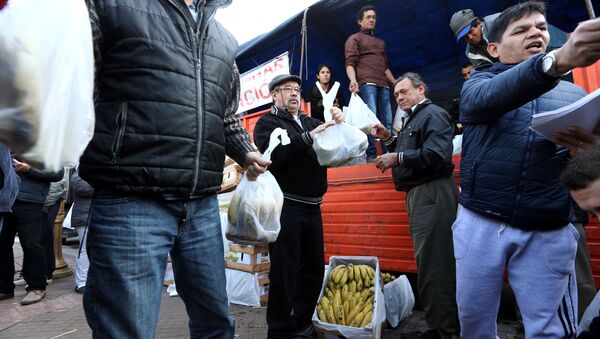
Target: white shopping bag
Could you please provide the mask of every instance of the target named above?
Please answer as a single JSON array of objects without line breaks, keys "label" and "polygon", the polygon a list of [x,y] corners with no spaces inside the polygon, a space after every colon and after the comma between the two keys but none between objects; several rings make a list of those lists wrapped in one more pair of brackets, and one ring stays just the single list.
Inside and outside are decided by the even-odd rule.
[{"label": "white shopping bag", "polygon": [[[20,150],[25,159],[33,163],[43,164],[45,168],[56,171],[66,166],[71,167],[77,163],[93,134],[94,121],[93,90],[94,65],[91,28],[87,9],[83,1],[61,0],[21,0],[14,2],[0,14],[0,41],[11,46],[18,46],[17,50],[22,51],[16,59],[21,66],[15,69],[17,73],[13,77],[17,85],[12,87],[23,88],[18,83],[26,80],[29,91],[19,109],[26,108],[33,120],[28,122],[34,130],[30,136],[37,136],[33,146]],[[7,109],[6,105],[0,101],[0,111]],[[20,73],[25,64],[30,68]],[[2,130],[1,140],[7,140]],[[7,71],[0,69],[0,73]],[[0,83],[3,88],[6,84]]]},{"label": "white shopping bag", "polygon": [[367,136],[355,127],[346,123],[339,123],[325,129],[323,132],[316,134],[313,143],[313,149],[316,153],[319,164],[323,166],[329,166],[333,167],[342,165],[348,162],[350,159],[358,157],[364,154],[368,145]]},{"label": "white shopping bag", "polygon": [[384,285],[384,292],[386,308],[386,316],[389,323],[392,327],[396,327],[399,323],[401,321],[407,317],[412,313],[415,302],[415,298],[410,284],[406,276],[404,274],[390,283]]},{"label": "white shopping bag", "polygon": [[360,97],[359,95],[355,94],[351,94],[350,101],[348,107],[344,107],[343,111],[345,116],[345,122],[349,124],[354,126],[362,131],[366,134],[370,135],[373,126],[380,123],[375,114],[369,108]]},{"label": "white shopping bag", "polygon": [[[259,176],[256,181],[249,181],[245,175],[234,191],[228,210],[228,224],[226,235],[228,240],[241,244],[261,244],[275,242],[281,228],[280,220],[283,203],[283,194],[274,176],[268,171]],[[277,127],[271,134],[268,148],[263,155],[263,159],[269,160],[272,152],[279,144],[286,145],[291,143],[286,130]]]}]

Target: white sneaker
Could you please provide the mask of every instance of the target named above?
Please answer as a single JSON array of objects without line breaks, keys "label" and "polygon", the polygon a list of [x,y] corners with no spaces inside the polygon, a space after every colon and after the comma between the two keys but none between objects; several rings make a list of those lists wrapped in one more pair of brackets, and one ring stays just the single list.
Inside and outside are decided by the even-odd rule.
[{"label": "white sneaker", "polygon": [[53,281],[53,279],[49,278],[51,279],[47,279],[47,283],[48,285],[52,283]]},{"label": "white sneaker", "polygon": [[21,286],[26,285],[26,283],[24,279],[22,277],[21,279],[15,280],[14,283],[16,286]]}]

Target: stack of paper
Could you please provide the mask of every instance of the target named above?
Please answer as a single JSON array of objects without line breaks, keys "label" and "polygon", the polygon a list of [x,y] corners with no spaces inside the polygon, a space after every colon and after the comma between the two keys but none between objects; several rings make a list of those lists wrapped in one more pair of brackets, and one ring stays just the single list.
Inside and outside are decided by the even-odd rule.
[{"label": "stack of paper", "polygon": [[534,113],[531,128],[545,137],[550,140],[555,141],[554,132],[563,132],[568,133],[567,128],[571,126],[577,126],[589,132],[593,131],[596,126],[600,123],[600,89],[598,89],[579,100],[571,104],[555,110],[543,113],[535,114]]}]

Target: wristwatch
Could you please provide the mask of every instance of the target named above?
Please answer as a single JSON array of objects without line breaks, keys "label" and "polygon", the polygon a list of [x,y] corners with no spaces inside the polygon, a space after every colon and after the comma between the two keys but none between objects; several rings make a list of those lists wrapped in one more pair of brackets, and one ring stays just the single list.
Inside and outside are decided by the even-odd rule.
[{"label": "wristwatch", "polygon": [[556,60],[555,51],[551,51],[544,56],[542,58],[542,70],[545,74],[556,78],[560,78],[570,73],[572,71],[569,71],[565,73],[559,73],[556,69]]}]

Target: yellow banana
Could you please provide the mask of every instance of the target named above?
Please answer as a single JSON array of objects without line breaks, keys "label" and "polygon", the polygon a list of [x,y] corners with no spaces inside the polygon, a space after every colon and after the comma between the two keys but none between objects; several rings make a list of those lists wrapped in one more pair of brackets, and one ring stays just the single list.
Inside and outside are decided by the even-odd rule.
[{"label": "yellow banana", "polygon": [[349,291],[352,295],[353,294],[357,291],[356,290],[357,285],[356,281],[352,281],[349,286]]},{"label": "yellow banana", "polygon": [[362,278],[362,275],[360,267],[355,265],[353,268],[354,272],[354,280],[357,280]]},{"label": "yellow banana", "polygon": [[351,263],[347,265],[348,271],[348,280],[351,281],[354,279],[354,265]]},{"label": "yellow banana", "polygon": [[350,314],[346,316],[346,325],[350,325],[356,316],[364,307],[364,303],[360,302],[354,307],[356,308],[351,309]]},{"label": "yellow banana", "polygon": [[343,305],[341,304],[339,305],[338,306],[337,317],[336,319],[338,324],[345,324],[345,320],[344,313]]},{"label": "yellow banana", "polygon": [[347,281],[348,277],[348,269],[345,269],[342,274],[342,276],[339,283],[340,285],[344,285]]},{"label": "yellow banana", "polygon": [[359,312],[352,321],[350,325],[350,326],[355,327],[359,327],[360,323],[361,324],[364,317],[364,314],[361,312]]},{"label": "yellow banana", "polygon": [[366,268],[366,266],[364,265],[359,265],[359,267],[361,274],[361,278],[363,279],[367,277],[368,275]]},{"label": "yellow banana", "polygon": [[358,291],[362,291],[365,286],[364,287],[363,280],[361,279],[359,279],[357,284],[356,289]]},{"label": "yellow banana", "polygon": [[320,320],[324,322],[328,322],[328,320],[326,314],[324,310],[320,309],[317,313]]},{"label": "yellow banana", "polygon": [[371,323],[373,312],[371,311],[369,311],[364,317],[359,327],[363,327]]},{"label": "yellow banana", "polygon": [[337,324],[334,313],[333,312],[333,308],[331,304],[329,304],[326,310],[326,315],[329,323],[333,324]]}]

